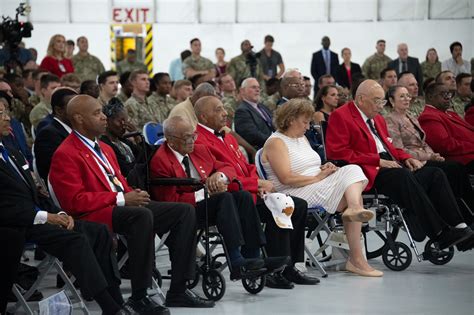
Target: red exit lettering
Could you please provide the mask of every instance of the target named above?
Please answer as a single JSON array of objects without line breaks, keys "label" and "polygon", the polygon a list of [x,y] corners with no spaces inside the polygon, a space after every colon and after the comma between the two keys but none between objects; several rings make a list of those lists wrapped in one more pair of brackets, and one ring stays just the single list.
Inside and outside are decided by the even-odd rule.
[{"label": "red exit lettering", "polygon": [[146,23],[148,18],[148,14],[150,10],[149,8],[113,8],[112,14],[112,18],[113,22],[118,23]]}]

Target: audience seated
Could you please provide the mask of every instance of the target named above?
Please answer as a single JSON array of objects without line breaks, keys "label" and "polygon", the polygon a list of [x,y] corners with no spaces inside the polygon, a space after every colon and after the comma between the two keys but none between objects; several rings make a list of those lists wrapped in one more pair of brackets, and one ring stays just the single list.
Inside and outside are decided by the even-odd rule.
[{"label": "audience seated", "polygon": [[[210,196],[205,202],[203,189],[197,191],[175,186],[157,187],[152,189],[151,194],[153,199],[171,202],[185,202],[195,206],[198,226],[204,226],[206,218],[206,210],[211,225],[216,225],[223,238],[229,255],[232,268],[231,279],[239,279],[240,270],[257,270],[264,267],[264,262],[260,257],[260,247],[265,244],[265,239],[258,214],[253,202],[252,195],[246,191],[236,190],[228,192],[229,185],[235,184],[229,181],[236,177],[235,168],[230,163],[217,161],[206,146],[201,144],[194,144],[197,137],[195,129],[187,119],[179,116],[174,116],[164,121],[164,135],[167,140],[158,150],[150,162],[151,176],[163,178],[185,177],[198,179],[206,184]],[[282,257],[284,262],[287,257]]]},{"label": "audience seated", "polygon": [[217,161],[229,163],[234,167],[238,180],[242,183],[243,189],[250,192],[256,202],[256,206],[262,221],[266,223],[265,234],[267,242],[265,247],[269,257],[287,256],[291,257],[291,262],[282,272],[267,276],[267,286],[272,288],[291,289],[295,287],[293,283],[310,285],[318,283],[319,279],[303,274],[295,268],[293,264],[304,261],[304,242],[305,224],[307,212],[307,205],[305,201],[292,196],[295,206],[291,219],[293,226],[293,230],[279,228],[275,223],[270,211],[266,206],[262,198],[263,194],[273,191],[273,186],[270,181],[259,179],[254,165],[247,162],[238,148],[238,143],[232,134],[223,134],[219,132],[226,123],[226,113],[222,103],[216,97],[206,97],[201,99],[195,108],[199,123],[196,130],[198,135],[196,143],[205,145],[211,152]]},{"label": "audience seated", "polygon": [[177,80],[179,81],[175,81],[170,92],[170,96],[172,97],[172,101],[177,104],[184,102],[187,98],[191,97],[193,93],[193,89],[192,84],[189,80]]},{"label": "audience seated", "polygon": [[261,148],[274,129],[272,121],[272,114],[267,107],[259,103],[260,93],[260,86],[258,81],[254,78],[247,78],[242,82],[241,89],[242,100],[235,113],[234,121],[236,133],[240,135],[244,139],[255,148]]},{"label": "audience seated", "polygon": [[462,59],[462,53],[463,47],[460,42],[454,42],[449,46],[452,57],[442,62],[442,71],[449,70],[456,76],[461,73],[471,73],[471,64],[466,60]]},{"label": "audience seated", "polygon": [[110,101],[110,99],[117,96],[118,90],[119,79],[116,71],[105,71],[100,74],[97,78],[97,82],[99,86],[100,94],[98,98],[99,102],[104,106]]},{"label": "audience seated", "polygon": [[314,108],[309,101],[302,99],[293,99],[278,109],[275,114],[275,122],[278,130],[266,141],[262,154],[262,163],[265,170],[276,191],[300,197],[308,202],[309,207],[322,206],[330,213],[341,212],[350,249],[350,257],[346,265],[347,270],[362,276],[381,277],[383,273],[371,267],[367,262],[361,249],[360,237],[362,222],[366,222],[374,216],[373,212],[363,209],[361,194],[368,182],[360,167],[354,165],[350,165],[339,168],[329,162],[323,165],[317,153],[313,151],[304,135],[314,114]]},{"label": "audience seated", "polygon": [[151,84],[154,85],[154,90],[152,94],[147,99],[149,104],[156,109],[158,115],[157,122],[162,123],[168,116],[171,110],[176,104],[175,100],[170,97],[169,94],[172,87],[170,78],[168,73],[160,72],[154,75],[152,81],[151,79]]},{"label": "audience seated", "polygon": [[[392,144],[397,148],[402,149],[420,161],[426,161],[426,165],[441,168],[445,173],[455,196],[463,199],[471,209],[474,209],[474,193],[472,189],[466,169],[462,164],[454,161],[446,161],[439,153],[435,153],[431,147],[425,141],[426,135],[419,123],[416,117],[412,116],[409,112],[410,101],[411,95],[405,87],[398,85],[391,87],[387,93],[387,99],[393,108],[393,111],[385,117],[389,133],[392,140]],[[472,215],[466,215],[463,211],[462,203],[458,203],[468,225],[472,220]]]},{"label": "audience seated", "polygon": [[438,243],[441,249],[455,245],[473,236],[473,232],[465,223],[461,215],[454,196],[445,175],[440,169],[426,166],[421,162],[402,150],[394,147],[390,140],[384,119],[379,114],[386,102],[383,89],[379,84],[372,80],[366,80],[359,85],[356,93],[355,100],[344,105],[332,113],[327,132],[326,144],[328,159],[342,160],[359,165],[363,170],[369,181],[366,189],[376,188],[378,192],[388,196],[401,207],[406,209],[405,213],[408,218],[408,225],[416,240],[425,238],[419,233],[413,233],[420,230],[432,240]]},{"label": "audience seated", "polygon": [[[94,298],[105,314],[130,314],[125,308],[120,290],[120,276],[115,272],[117,269],[115,257],[112,253],[112,239],[105,225],[95,223],[74,221],[74,219],[63,212],[53,204],[44,190],[38,190],[34,180],[31,175],[31,170],[22,155],[12,147],[6,147],[2,142],[3,137],[8,131],[10,119],[7,108],[0,102],[0,211],[0,228],[8,228],[20,233],[17,237],[8,240],[8,244],[24,247],[17,242],[27,241],[35,243],[47,253],[56,257],[65,263],[77,280],[84,298]],[[10,269],[14,263],[13,258],[20,258],[12,252],[10,256],[7,250],[7,256],[10,260]],[[10,285],[2,280],[1,285]],[[12,270],[11,277],[16,272]],[[11,283],[12,279],[7,280]]]},{"label": "audience seated", "polygon": [[141,137],[137,136],[130,140],[123,137],[126,132],[133,132],[137,130],[129,121],[127,112],[120,100],[114,97],[101,109],[107,118],[107,125],[105,133],[100,138],[103,142],[109,145],[113,150],[115,154],[122,174],[126,177],[136,164],[137,158],[142,154],[142,148],[140,144],[137,145],[137,141],[141,141]]},{"label": "audience seated", "polygon": [[474,127],[466,122],[454,112],[449,110],[450,105],[451,93],[445,85],[437,83],[428,87],[425,94],[427,104],[419,119],[420,124],[426,134],[426,142],[438,153],[448,160],[458,161],[466,166],[470,174],[474,174]]},{"label": "audience seated", "polygon": [[470,103],[472,95],[471,85],[472,77],[471,73],[461,73],[456,76],[456,92],[454,96],[451,100],[452,109],[462,118],[464,118],[465,112],[465,107]]},{"label": "audience seated", "polygon": [[147,288],[151,286],[152,267],[154,260],[154,250],[153,241],[155,233],[161,236],[168,231],[172,231],[165,242],[168,247],[172,266],[171,283],[166,299],[166,306],[212,307],[213,303],[202,299],[186,290],[186,281],[194,278],[196,221],[194,210],[191,206],[181,203],[158,203],[151,201],[147,192],[139,189],[132,190],[121,173],[113,150],[106,144],[97,140],[99,136],[105,133],[107,124],[106,117],[102,112],[102,107],[97,100],[89,96],[79,95],[72,99],[67,106],[67,112],[73,131],[59,147],[53,156],[49,177],[50,183],[61,206],[71,215],[89,221],[104,223],[115,233],[123,234],[128,239],[129,261],[129,268],[131,279],[132,295],[126,304],[139,313],[168,314],[168,310],[155,302],[147,296]]},{"label": "audience seated", "polygon": [[121,73],[119,78],[119,82],[121,87],[119,94],[117,96],[120,100],[121,102],[125,104],[125,103],[130,97],[133,91],[133,87],[129,79],[131,72],[127,71],[126,71],[122,73]]},{"label": "audience seated", "polygon": [[79,93],[80,94],[88,95],[98,99],[100,94],[100,92],[98,84],[97,85],[96,80],[86,80],[82,82],[80,86]]},{"label": "audience seated", "polygon": [[397,84],[406,88],[410,97],[410,105],[408,109],[408,112],[415,117],[418,117],[424,109],[425,105],[425,101],[423,96],[419,96],[419,90],[418,83],[415,77],[412,73],[408,72],[402,72],[399,76]]},{"label": "audience seated", "polygon": [[302,75],[300,71],[295,69],[288,69],[283,75],[280,83],[280,87],[281,99],[277,101],[277,106],[279,106],[291,99],[299,97],[305,97],[305,83]]},{"label": "audience seated", "polygon": [[45,74],[40,78],[41,84],[41,93],[43,97],[39,103],[35,106],[33,108],[29,115],[30,122],[32,126],[36,129],[41,120],[52,113],[51,102],[51,96],[54,90],[60,86],[60,79],[55,75],[49,74]]},{"label": "audience seated", "polygon": [[77,93],[73,90],[69,88],[58,88],[53,93],[51,99],[52,113],[54,118],[50,124],[42,129],[37,135],[35,140],[34,147],[35,162],[38,173],[46,184],[50,168],[52,156],[61,143],[65,140],[72,130],[67,115],[67,104]]}]

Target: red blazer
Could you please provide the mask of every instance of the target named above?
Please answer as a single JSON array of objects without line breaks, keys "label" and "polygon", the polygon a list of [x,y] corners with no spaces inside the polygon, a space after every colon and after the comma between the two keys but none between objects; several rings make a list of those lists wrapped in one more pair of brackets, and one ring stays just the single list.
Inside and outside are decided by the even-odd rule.
[{"label": "red blazer", "polygon": [[[226,162],[234,166],[235,171],[237,175],[237,179],[242,183],[243,189],[249,191],[253,196],[255,202],[258,191],[258,177],[255,165],[249,164],[240,151],[237,140],[231,134],[226,134],[223,142],[215,135],[198,124],[196,130],[198,135],[196,143],[204,145],[208,148],[218,161]],[[240,188],[235,184],[229,186],[229,189],[233,191],[237,190]]]},{"label": "red blazer", "polygon": [[[51,56],[46,56],[42,61],[40,65],[40,68],[44,69],[56,75],[60,78],[64,75],[68,73],[73,73],[75,69],[71,60],[72,59],[69,59],[65,58],[60,61],[57,59]],[[61,71],[61,69],[59,65],[61,63],[64,67],[65,71]]]},{"label": "red blazer", "polygon": [[[228,163],[218,161],[204,145],[195,144],[194,151],[189,154],[189,158],[199,174],[203,183],[211,175],[218,171],[224,173],[231,182],[236,176],[234,168]],[[150,169],[152,177],[166,178],[183,177],[187,176],[181,165],[172,151],[165,142],[157,151],[150,161]],[[195,205],[195,197],[194,190],[188,187],[170,186],[165,186],[159,187],[155,186],[151,188],[151,195],[153,199],[161,201],[174,202],[183,202]]]},{"label": "red blazer", "polygon": [[418,119],[421,126],[424,130],[426,134],[426,142],[432,147],[434,151],[439,153],[447,159],[457,161],[463,164],[467,164],[474,160],[474,127],[465,121],[453,111],[445,112],[437,109],[428,104]]},{"label": "red blazer", "polygon": [[[89,221],[105,223],[112,229],[112,209],[117,206],[116,201],[117,192],[112,191],[108,182],[87,146],[72,132],[62,143],[55,152],[53,156],[49,176],[49,180],[61,207],[69,214],[74,217]],[[100,141],[99,144],[102,151],[111,165],[117,177],[122,184],[125,193],[132,190],[128,185],[127,181],[122,175],[114,152],[112,148],[106,144]]]},{"label": "red blazer", "polygon": [[470,106],[465,112],[465,116],[464,117],[465,121],[469,123],[472,126],[474,126],[474,106]]},{"label": "red blazer", "polygon": [[[335,110],[332,114],[328,124],[326,139],[326,152],[329,159],[340,160],[346,160],[348,163],[360,165],[369,181],[366,190],[368,190],[372,187],[379,170],[380,157],[377,152],[376,143],[367,125],[363,120],[353,101],[352,101]],[[374,125],[382,140],[392,155],[399,161],[404,161],[412,156],[401,149],[394,147],[391,143],[385,121],[381,115],[377,115],[374,119]]]}]

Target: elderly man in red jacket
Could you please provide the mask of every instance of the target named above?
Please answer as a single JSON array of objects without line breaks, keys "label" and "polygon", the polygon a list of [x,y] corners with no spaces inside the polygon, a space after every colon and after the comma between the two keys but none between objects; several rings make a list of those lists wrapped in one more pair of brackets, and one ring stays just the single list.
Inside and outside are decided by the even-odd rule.
[{"label": "elderly man in red jacket", "polygon": [[[384,91],[380,85],[372,80],[365,80],[357,90],[355,100],[348,103],[332,113],[326,137],[328,159],[343,160],[360,166],[369,180],[368,189],[375,187],[379,192],[389,196],[394,202],[407,209],[409,216],[413,216],[415,220],[408,220],[409,226],[414,227],[416,222],[420,225],[423,232],[431,239],[439,243],[440,248],[446,248],[466,240],[472,242],[474,232],[465,224],[461,215],[455,198],[444,173],[439,168],[425,167],[423,163],[413,158],[404,151],[393,146],[389,137],[385,121],[379,113],[386,103]],[[417,236],[419,241],[425,236]]]},{"label": "elderly man in red jacket", "polygon": [[[204,145],[195,144],[197,135],[193,126],[187,118],[180,116],[174,116],[164,120],[164,134],[167,141],[157,150],[150,163],[151,176],[162,178],[195,178],[206,184],[210,196],[205,203],[204,198],[204,189],[196,191],[187,187],[170,186],[153,188],[151,192],[153,199],[162,201],[185,202],[195,206],[199,224],[204,225],[207,207],[209,222],[216,225],[224,240],[229,255],[232,268],[231,279],[239,279],[241,270],[257,270],[264,267],[264,262],[260,257],[260,248],[266,243],[258,213],[253,203],[252,196],[249,192],[242,190],[227,192],[227,188],[236,176],[234,167],[230,163],[218,161]],[[271,269],[283,266],[286,260],[286,256],[278,259],[267,259],[267,268],[271,262]],[[276,261],[278,266],[273,265]]]},{"label": "elderly man in red jacket", "polygon": [[99,136],[105,132],[107,121],[98,100],[86,95],[78,95],[69,102],[67,109],[68,116],[74,130],[60,145],[53,156],[49,177],[54,192],[62,208],[75,218],[107,224],[113,232],[125,235],[128,241],[132,294],[127,303],[138,314],[169,314],[169,310],[155,302],[147,296],[147,288],[151,286],[152,266],[154,259],[154,233],[162,235],[170,230],[166,243],[169,248],[172,267],[171,284],[166,297],[166,306],[212,307],[215,303],[200,298],[186,290],[186,280],[194,278],[196,218],[193,207],[183,203],[158,203],[151,201],[147,192],[130,188],[126,180],[121,174],[115,154],[111,147],[98,140]]},{"label": "elderly man in red jacket", "polygon": [[[269,256],[291,256],[291,263],[281,273],[277,273],[267,277],[267,286],[274,288],[293,289],[294,283],[309,285],[318,283],[319,279],[303,274],[294,267],[294,263],[304,261],[304,238],[307,209],[307,203],[301,199],[292,197],[295,205],[294,211],[291,218],[294,230],[281,229],[275,224],[274,220],[259,194],[266,192],[272,192],[273,186],[270,181],[259,179],[254,165],[249,164],[240,152],[237,141],[232,135],[219,132],[226,123],[227,114],[221,101],[215,97],[206,97],[199,100],[195,105],[195,109],[198,120],[197,131],[198,137],[196,143],[206,145],[218,161],[230,163],[234,168],[238,179],[242,184],[244,189],[250,192],[253,196],[262,221],[266,222],[265,236],[267,241],[266,249]],[[230,185],[228,189],[233,190],[237,187]]]},{"label": "elderly man in red jacket", "polygon": [[432,147],[434,151],[440,154],[448,160],[456,161],[466,165],[470,174],[474,174],[474,127],[461,118],[458,114],[451,110],[449,110],[450,106],[451,93],[445,85],[436,83],[428,87],[425,92],[426,106],[424,110],[418,119],[422,127],[426,134],[426,141]]}]

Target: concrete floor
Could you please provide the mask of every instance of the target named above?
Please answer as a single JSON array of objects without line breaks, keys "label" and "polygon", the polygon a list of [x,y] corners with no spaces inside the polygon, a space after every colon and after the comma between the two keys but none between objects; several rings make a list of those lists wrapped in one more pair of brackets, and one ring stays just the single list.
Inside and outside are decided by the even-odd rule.
[{"label": "concrete floor", "polygon": [[[365,314],[411,314],[470,315],[474,314],[474,250],[462,253],[456,252],[451,262],[443,266],[436,266],[427,261],[419,263],[415,258],[407,270],[400,272],[391,271],[384,266],[380,257],[369,261],[373,266],[386,272],[383,278],[364,278],[344,272],[330,271],[327,278],[321,279],[321,284],[314,286],[297,286],[292,290],[280,290],[265,288],[259,295],[251,295],[245,291],[240,282],[231,282],[228,277],[228,272],[224,271],[227,287],[226,293],[213,309],[197,309],[175,308],[171,309],[171,314],[230,314],[234,315],[243,314]],[[54,286],[55,278],[52,274],[46,278],[45,285],[41,290],[45,296],[55,292]],[[102,314],[94,301],[87,304],[92,314]],[[121,286],[125,295],[130,294],[130,283],[126,279]],[[159,270],[167,269],[165,259],[158,258]],[[194,291],[202,296],[201,281]],[[163,290],[165,293],[170,281],[164,280]],[[398,239],[408,244],[406,237],[402,234]],[[317,271],[309,269],[309,273],[319,276]],[[418,244],[418,248],[423,249],[422,244]]]}]

